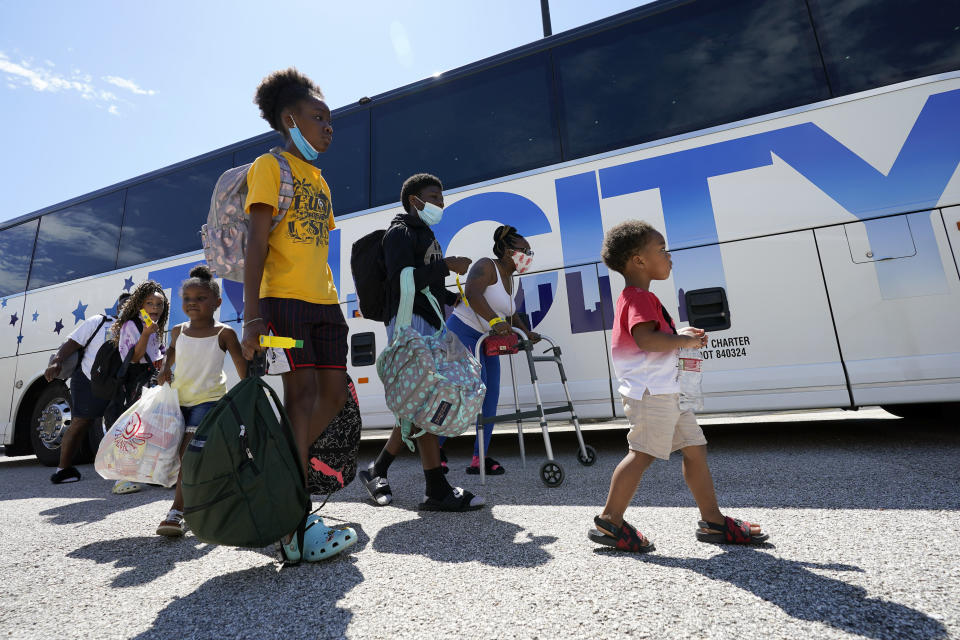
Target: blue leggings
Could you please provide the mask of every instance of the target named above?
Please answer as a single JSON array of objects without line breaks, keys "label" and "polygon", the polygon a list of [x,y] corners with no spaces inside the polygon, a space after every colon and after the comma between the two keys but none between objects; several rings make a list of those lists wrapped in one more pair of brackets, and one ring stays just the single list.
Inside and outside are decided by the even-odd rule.
[{"label": "blue leggings", "polygon": [[[500,362],[498,356],[488,356],[481,354],[480,359],[482,380],[486,387],[486,392],[482,407],[482,416],[487,417],[495,416],[499,398],[500,384]],[[484,335],[465,324],[455,316],[451,316],[446,322],[448,330],[453,332],[460,340],[470,353],[474,354],[478,339]],[[489,456],[489,445],[494,425],[491,421],[483,426],[484,447],[485,453]],[[473,456],[479,456],[479,442],[475,441]],[[446,438],[440,440],[441,447]]]}]

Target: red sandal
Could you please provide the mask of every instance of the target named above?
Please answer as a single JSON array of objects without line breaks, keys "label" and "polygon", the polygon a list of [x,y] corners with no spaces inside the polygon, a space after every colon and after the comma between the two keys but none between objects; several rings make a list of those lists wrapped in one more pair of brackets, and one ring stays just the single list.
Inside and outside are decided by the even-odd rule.
[{"label": "red sandal", "polygon": [[[769,538],[769,534],[763,532],[756,534],[751,533],[751,523],[727,516],[723,524],[698,521],[699,528],[696,532],[696,537],[698,541],[716,544],[737,544],[742,545],[761,544]],[[699,529],[711,529],[715,532],[704,532]]]},{"label": "red sandal", "polygon": [[655,545],[624,520],[619,527],[612,523],[597,516],[594,521],[597,528],[588,531],[588,538],[595,543],[615,548],[619,550],[637,553],[645,553],[655,550]]}]

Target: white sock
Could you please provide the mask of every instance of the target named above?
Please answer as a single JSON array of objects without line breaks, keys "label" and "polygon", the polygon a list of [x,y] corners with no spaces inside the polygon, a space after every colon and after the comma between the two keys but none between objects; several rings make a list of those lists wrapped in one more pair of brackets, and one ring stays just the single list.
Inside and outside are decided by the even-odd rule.
[{"label": "white sock", "polygon": [[58,473],[64,470],[64,468],[58,467],[56,471]]}]

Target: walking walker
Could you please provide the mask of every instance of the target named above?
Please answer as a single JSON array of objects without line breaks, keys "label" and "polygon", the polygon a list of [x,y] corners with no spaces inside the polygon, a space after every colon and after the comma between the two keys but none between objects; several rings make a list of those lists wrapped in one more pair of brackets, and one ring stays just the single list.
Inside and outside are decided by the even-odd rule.
[{"label": "walking walker", "polygon": [[[526,463],[522,424],[524,418],[538,417],[543,435],[547,459],[540,467],[540,478],[547,487],[556,487],[561,485],[564,479],[564,472],[562,466],[554,460],[546,416],[551,414],[568,413],[574,427],[579,446],[577,459],[583,466],[591,466],[597,461],[596,449],[584,443],[578,419],[567,384],[567,380],[561,358],[561,348],[548,336],[540,334],[540,338],[552,345],[543,352],[553,354],[537,356],[533,353],[534,345],[520,328],[510,327],[520,338],[517,347],[525,352],[536,401],[536,410],[521,411],[517,390],[516,377],[512,363],[510,368],[515,405],[515,412],[489,417],[480,417],[477,430],[479,449],[481,485],[485,485],[485,450],[482,426],[489,423],[516,421],[522,464],[525,468]],[[535,362],[554,362],[558,366],[560,378],[566,397],[566,405],[544,409],[539,388]],[[492,335],[487,333],[476,344],[475,355],[479,361],[483,342]]]}]

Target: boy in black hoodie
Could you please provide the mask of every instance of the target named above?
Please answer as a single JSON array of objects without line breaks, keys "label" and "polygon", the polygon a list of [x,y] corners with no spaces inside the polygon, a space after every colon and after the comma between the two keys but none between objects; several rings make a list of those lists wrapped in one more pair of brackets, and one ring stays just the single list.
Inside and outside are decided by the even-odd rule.
[{"label": "boy in black hoodie", "polygon": [[[387,306],[389,320],[387,324],[388,339],[392,338],[400,297],[400,272],[407,267],[414,267],[414,278],[417,291],[414,297],[412,327],[423,335],[432,334],[440,328],[441,324],[427,298],[419,291],[429,285],[432,294],[440,302],[453,307],[458,297],[444,287],[444,281],[451,271],[465,275],[472,260],[464,257],[444,257],[430,226],[439,222],[443,213],[442,182],[433,175],[422,173],[410,177],[402,184],[401,199],[405,212],[396,216],[384,236],[382,243],[388,281]],[[447,481],[443,472],[439,442],[436,436],[428,433],[417,438],[417,445],[424,471],[426,485],[425,498],[418,508],[433,511],[466,511],[481,508],[485,500],[459,487],[452,487]],[[392,503],[392,492],[386,476],[391,463],[404,447],[398,425],[376,460],[358,474],[375,503],[382,506]]]}]

